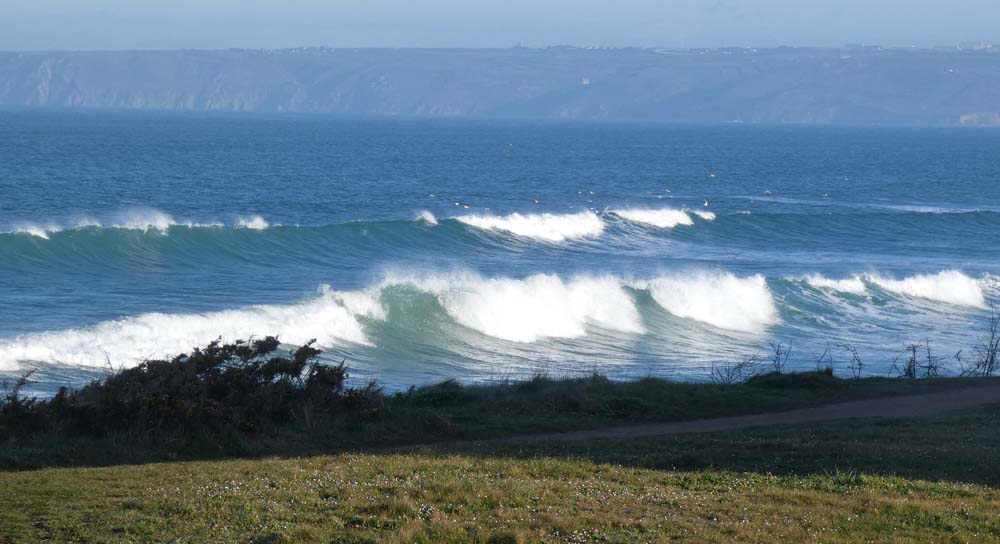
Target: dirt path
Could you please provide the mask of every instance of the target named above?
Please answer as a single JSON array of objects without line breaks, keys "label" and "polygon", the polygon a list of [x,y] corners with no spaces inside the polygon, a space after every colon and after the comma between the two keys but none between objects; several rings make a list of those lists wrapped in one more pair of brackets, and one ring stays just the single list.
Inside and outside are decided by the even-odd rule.
[{"label": "dirt path", "polygon": [[633,425],[574,432],[525,435],[491,440],[472,441],[478,443],[491,443],[514,444],[544,441],[581,441],[599,439],[622,439],[679,434],[737,430],[746,428],[868,418],[899,418],[935,416],[958,410],[1000,403],[1000,385],[974,387],[946,392],[855,401],[787,411],[679,422]]}]

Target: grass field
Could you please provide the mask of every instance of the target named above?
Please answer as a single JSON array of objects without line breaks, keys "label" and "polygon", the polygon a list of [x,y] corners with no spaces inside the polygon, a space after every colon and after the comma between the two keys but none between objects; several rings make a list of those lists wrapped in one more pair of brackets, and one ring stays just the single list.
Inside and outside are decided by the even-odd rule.
[{"label": "grass field", "polygon": [[[0,472],[0,542],[752,542],[1000,542],[1000,432],[1000,407],[990,407],[933,418],[842,422],[719,433],[568,443],[546,441],[530,444],[464,443],[422,447],[410,452],[350,453]],[[456,430],[440,436],[510,434],[517,428],[514,407],[487,411],[489,394],[517,406],[548,406],[549,412],[563,410],[552,398],[596,398],[579,390],[587,387],[636,393],[625,384],[605,386],[583,382],[544,382],[491,390],[450,386],[424,394],[444,396],[424,406],[449,415]],[[881,394],[946,389],[968,383],[884,381],[815,384],[796,377],[799,387],[768,394],[769,386],[723,388],[733,402],[699,409],[708,398],[693,394],[687,405],[676,395],[649,419],[682,419],[684,414],[723,415],[729,410],[768,409]],[[605,411],[593,419],[576,418],[574,429],[618,420]],[[546,430],[544,411],[528,419],[528,430]],[[759,405],[744,399],[758,397],[768,399]],[[383,443],[386,436],[375,433],[372,441]]]},{"label": "grass field", "polygon": [[[1000,493],[992,486],[998,478],[995,456],[1000,408],[914,422],[837,423],[820,428],[793,427],[744,432],[556,446],[552,444],[485,451],[469,446],[460,451],[433,450],[403,455],[347,454],[301,458],[172,463],[100,468],[58,469],[0,474],[0,537],[8,542],[552,542],[808,542],[979,542],[1000,541]],[[923,480],[932,471],[937,482]]]}]

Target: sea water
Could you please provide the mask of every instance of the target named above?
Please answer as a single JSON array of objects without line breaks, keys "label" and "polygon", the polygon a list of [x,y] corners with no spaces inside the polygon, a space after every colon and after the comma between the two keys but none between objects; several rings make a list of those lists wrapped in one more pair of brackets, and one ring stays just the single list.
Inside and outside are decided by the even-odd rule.
[{"label": "sea water", "polygon": [[211,341],[278,335],[289,347],[315,339],[329,361],[347,360],[356,379],[377,379],[391,389],[451,378],[467,381],[601,372],[615,378],[651,376],[703,381],[714,363],[765,352],[770,339],[793,346],[789,367],[813,369],[819,360],[848,375],[847,344],[860,353],[866,374],[886,374],[904,344],[929,342],[949,372],[957,372],[954,352],[970,354],[1000,296],[1000,130],[952,129],[657,125],[567,122],[167,114],[0,112],[0,379],[34,369],[35,391],[44,394],[153,357],[170,357]]}]

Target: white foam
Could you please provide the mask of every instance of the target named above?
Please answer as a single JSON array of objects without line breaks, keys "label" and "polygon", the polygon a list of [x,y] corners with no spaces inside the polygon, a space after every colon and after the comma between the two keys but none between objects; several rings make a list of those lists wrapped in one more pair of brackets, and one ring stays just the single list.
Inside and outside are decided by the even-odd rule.
[{"label": "white foam", "polygon": [[448,315],[460,324],[490,336],[515,342],[528,343],[550,338],[576,338],[586,335],[588,325],[595,325],[605,329],[638,334],[645,332],[633,298],[626,292],[618,279],[611,277],[581,277],[565,280],[553,275],[539,274],[522,279],[504,278],[486,278],[470,273],[457,274],[416,277],[395,276],[386,278],[384,285],[405,284],[435,295]]},{"label": "white foam", "polygon": [[757,275],[741,278],[726,272],[696,272],[691,274],[665,276],[638,283],[637,287],[648,289],[654,300],[667,311],[678,317],[700,321],[719,328],[745,332],[759,332],[778,322],[778,312],[771,293],[763,276]]},{"label": "white foam", "polygon": [[434,214],[427,210],[420,210],[417,215],[417,219],[426,223],[429,225],[437,225],[438,221]]},{"label": "white foam", "polygon": [[103,367],[109,361],[116,365],[132,366],[148,358],[167,357],[190,351],[193,347],[202,346],[221,336],[225,340],[247,339],[252,336],[277,335],[284,343],[301,344],[315,338],[320,346],[332,346],[344,341],[369,345],[359,317],[384,318],[384,312],[376,299],[362,292],[342,293],[326,288],[316,297],[298,304],[253,306],[247,308],[199,314],[175,314],[149,313],[101,323],[87,328],[25,335],[0,342],[0,370],[10,370],[18,367],[20,362],[40,361],[82,366]]},{"label": "white foam", "polygon": [[980,208],[938,207],[940,206],[914,205],[869,205],[868,207],[914,213],[939,215],[944,214],[960,214],[977,213],[985,211],[997,211],[997,208],[988,206]]},{"label": "white foam", "polygon": [[886,278],[876,275],[872,275],[868,277],[871,282],[888,291],[907,296],[921,298],[956,305],[983,308],[986,304],[982,286],[978,281],[956,270],[946,270],[936,274],[916,275],[899,280]]},{"label": "white foam", "polygon": [[43,227],[35,224],[25,223],[14,227],[12,232],[16,233],[25,234],[43,239],[48,240],[51,234],[62,230],[58,227],[53,225]]},{"label": "white foam", "polygon": [[683,210],[667,208],[661,209],[627,209],[613,210],[614,214],[628,221],[661,228],[673,228],[677,226],[688,226],[693,225],[693,221],[689,214]]},{"label": "white foam", "polygon": [[702,219],[706,221],[714,221],[717,217],[715,213],[710,211],[702,210],[693,210],[692,213],[693,213]]},{"label": "white foam", "polygon": [[84,217],[77,220],[75,224],[75,229],[97,228],[101,228],[102,224],[94,218],[88,217]]},{"label": "white foam", "polygon": [[501,231],[523,237],[553,242],[561,242],[572,239],[599,236],[605,228],[604,222],[594,213],[589,210],[571,214],[523,214],[516,213],[505,216],[479,215],[468,215],[456,217],[458,221],[476,228],[494,231]]},{"label": "white foam", "polygon": [[[43,226],[33,223],[16,223],[11,230],[2,233],[23,233],[48,240],[52,234],[65,231],[92,228],[98,228],[150,231],[166,234],[171,227],[204,228],[211,228],[225,227],[224,223],[216,221],[200,222],[185,220],[181,221],[162,211],[152,208],[137,208],[109,214],[103,222],[89,216],[62,224],[50,223]],[[241,228],[264,229],[271,225],[259,215],[238,218],[234,226]]]},{"label": "white foam", "polygon": [[857,276],[843,279],[831,279],[818,274],[812,274],[801,279],[814,288],[825,289],[854,294],[864,294],[867,290],[864,282],[861,277]]},{"label": "white foam", "polygon": [[985,274],[980,281],[981,284],[984,289],[993,295],[1000,295],[1000,276],[989,274]]},{"label": "white foam", "polygon": [[251,216],[243,217],[239,217],[236,224],[238,227],[255,230],[262,230],[267,229],[270,225],[261,215],[253,215]]},{"label": "white foam", "polygon": [[116,228],[132,230],[140,230],[144,232],[151,230],[155,230],[165,234],[171,226],[179,225],[173,217],[166,213],[159,210],[148,208],[129,210],[116,214],[115,220],[111,227]]}]

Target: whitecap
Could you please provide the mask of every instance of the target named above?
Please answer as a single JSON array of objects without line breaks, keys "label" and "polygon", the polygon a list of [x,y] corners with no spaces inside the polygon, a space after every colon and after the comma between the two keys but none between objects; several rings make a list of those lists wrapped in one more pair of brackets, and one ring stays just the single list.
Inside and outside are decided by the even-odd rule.
[{"label": "whitecap", "polygon": [[669,208],[655,209],[644,209],[635,208],[631,209],[623,209],[613,210],[612,213],[628,221],[660,228],[673,228],[677,226],[688,226],[693,225],[693,221],[689,214],[683,210]]},{"label": "whitecap", "polygon": [[431,211],[425,210],[420,210],[417,215],[417,220],[425,223],[429,225],[438,225],[438,220]]},{"label": "whitecap", "polygon": [[800,278],[813,288],[824,289],[859,295],[866,292],[866,285],[860,276],[854,276],[849,278],[839,279],[831,279],[818,274],[813,274]]},{"label": "whitecap", "polygon": [[470,273],[456,273],[445,275],[413,276],[390,276],[384,281],[383,286],[407,285],[436,296],[445,312],[458,323],[486,335],[514,342],[529,343],[549,338],[577,338],[587,334],[587,327],[591,325],[620,332],[640,334],[644,331],[640,316],[633,300],[618,279],[609,276],[593,277],[578,277],[567,280],[548,274],[538,274],[521,279],[509,278],[486,278]]},{"label": "whitecap", "polygon": [[752,333],[759,332],[778,322],[778,312],[771,292],[764,277],[760,275],[739,277],[727,272],[700,272],[666,275],[650,280],[637,282],[636,286],[648,290],[656,303],[670,313],[678,317],[695,320],[723,329]]},{"label": "whitecap", "polygon": [[21,234],[25,234],[47,240],[49,239],[51,234],[62,231],[59,227],[54,225],[44,226],[45,227],[34,224],[26,223],[15,226],[12,232]]},{"label": "whitecap", "polygon": [[239,217],[236,224],[239,227],[254,230],[262,230],[267,229],[270,225],[262,216],[258,215],[251,215],[253,216]]},{"label": "whitecap", "polygon": [[155,230],[164,233],[168,231],[170,227],[178,224],[173,217],[162,211],[150,208],[144,208],[142,209],[136,209],[120,212],[116,215],[115,220],[111,226],[117,228],[131,230],[140,230],[144,232],[151,230]]},{"label": "whitecap", "polygon": [[505,216],[481,215],[465,215],[454,218],[471,227],[492,231],[500,231],[523,237],[553,242],[562,242],[567,240],[598,236],[603,232],[605,226],[601,218],[590,210],[571,214],[523,214],[516,213]]},{"label": "whitecap", "polygon": [[934,274],[926,274],[916,275],[899,280],[886,278],[878,275],[872,275],[868,276],[869,281],[888,291],[906,296],[920,298],[955,305],[981,308],[985,307],[986,303],[982,285],[976,280],[956,270],[947,270]]},{"label": "whitecap", "polygon": [[314,338],[320,346],[330,346],[345,342],[368,344],[360,317],[384,319],[384,312],[377,300],[363,292],[338,292],[326,287],[317,297],[295,304],[253,306],[239,309],[193,314],[148,313],[105,322],[85,328],[30,334],[0,341],[0,370],[12,370],[23,362],[41,361],[80,366],[102,367],[109,361],[116,365],[133,366],[146,359],[168,357],[191,351],[192,347],[202,346],[220,337],[229,341],[276,334],[284,342],[298,346]]}]

